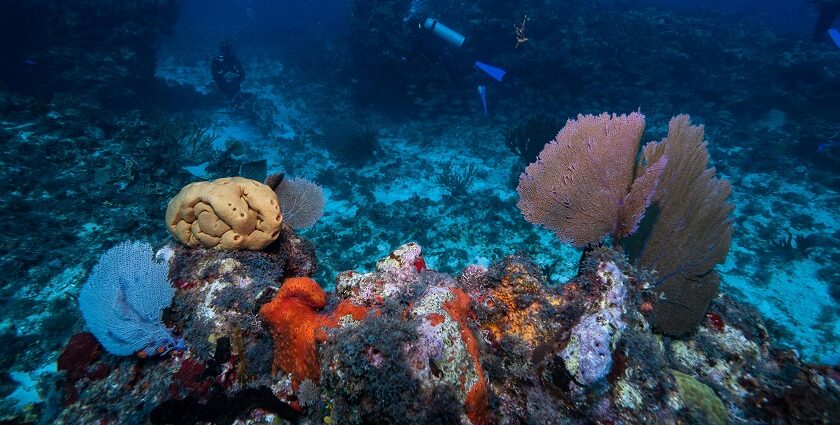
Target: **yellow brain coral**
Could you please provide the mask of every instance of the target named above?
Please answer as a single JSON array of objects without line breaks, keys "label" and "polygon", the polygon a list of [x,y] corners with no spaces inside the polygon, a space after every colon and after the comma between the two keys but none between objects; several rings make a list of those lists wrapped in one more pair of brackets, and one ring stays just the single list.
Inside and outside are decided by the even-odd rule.
[{"label": "yellow brain coral", "polygon": [[261,250],[277,239],[282,221],[282,214],[277,196],[271,188],[256,181],[240,177],[231,177],[218,179],[210,182],[197,182],[187,185],[169,202],[166,213],[166,224],[171,234],[181,242],[191,247],[202,246],[219,250],[231,250],[238,249]]}]

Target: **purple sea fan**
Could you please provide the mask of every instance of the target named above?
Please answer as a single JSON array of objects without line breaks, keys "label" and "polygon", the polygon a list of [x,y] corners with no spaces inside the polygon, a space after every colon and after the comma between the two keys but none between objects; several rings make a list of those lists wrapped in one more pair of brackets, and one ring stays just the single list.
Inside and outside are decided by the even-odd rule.
[{"label": "purple sea fan", "polygon": [[106,350],[115,355],[130,355],[142,350],[152,355],[161,348],[165,350],[183,348],[183,340],[174,338],[162,322],[162,310],[170,305],[175,292],[168,279],[168,264],[154,260],[152,247],[148,244],[139,242],[124,242],[104,252],[79,293],[79,305],[87,326]]},{"label": "purple sea fan", "polygon": [[654,163],[667,156],[668,161],[653,200],[658,212],[649,232],[640,248],[627,250],[637,265],[656,272],[656,316],[655,325],[657,330],[670,335],[679,336],[691,330],[704,318],[707,307],[717,293],[720,280],[713,267],[724,261],[729,250],[733,233],[731,214],[734,206],[727,201],[732,192],[729,182],[717,177],[715,169],[709,167],[709,157],[703,126],[691,125],[688,115],[679,115],[670,120],[668,134],[660,143],[650,143],[644,147],[644,159]]},{"label": "purple sea fan", "polygon": [[569,120],[553,141],[546,145],[536,162],[529,165],[521,176],[517,190],[520,197],[518,205],[527,221],[551,229],[563,240],[578,246],[599,242],[603,237],[610,234],[619,239],[633,234],[651,202],[667,159],[663,157],[643,167],[636,167],[636,159],[644,127],[644,116],[639,113],[618,116],[604,113],[598,116],[580,114],[576,120]]}]

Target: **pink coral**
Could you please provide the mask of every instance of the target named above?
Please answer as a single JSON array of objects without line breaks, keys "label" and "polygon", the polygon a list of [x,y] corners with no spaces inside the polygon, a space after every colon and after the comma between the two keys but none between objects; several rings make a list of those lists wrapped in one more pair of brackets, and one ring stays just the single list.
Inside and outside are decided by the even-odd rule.
[{"label": "pink coral", "polygon": [[597,242],[609,233],[620,239],[634,233],[651,201],[666,161],[665,157],[645,167],[637,177],[635,163],[644,127],[644,115],[637,113],[618,116],[604,113],[598,116],[580,114],[575,121],[570,119],[554,140],[546,145],[536,162],[529,165],[521,176],[517,190],[520,196],[518,206],[527,220],[555,231],[560,238],[580,246]]}]

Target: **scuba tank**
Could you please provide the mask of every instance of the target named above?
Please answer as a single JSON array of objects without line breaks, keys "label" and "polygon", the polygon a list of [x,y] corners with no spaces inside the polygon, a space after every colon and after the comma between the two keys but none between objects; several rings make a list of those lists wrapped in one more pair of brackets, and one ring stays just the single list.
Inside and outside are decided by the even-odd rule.
[{"label": "scuba tank", "polygon": [[463,44],[465,37],[452,29],[441,23],[437,19],[431,18],[427,18],[422,27],[429,31],[437,37],[446,42],[454,47],[459,47]]}]

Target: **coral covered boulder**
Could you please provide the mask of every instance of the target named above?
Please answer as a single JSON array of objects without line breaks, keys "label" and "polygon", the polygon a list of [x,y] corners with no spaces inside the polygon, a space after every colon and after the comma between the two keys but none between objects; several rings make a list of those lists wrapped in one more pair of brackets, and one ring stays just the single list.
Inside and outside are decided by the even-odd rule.
[{"label": "coral covered boulder", "polygon": [[[491,416],[489,409],[489,389],[480,358],[482,335],[474,331],[475,312],[472,307],[473,300],[450,276],[427,269],[421,247],[415,243],[406,243],[377,262],[375,271],[367,273],[349,271],[338,275],[335,295],[345,303],[350,301],[371,307],[373,313],[360,323],[334,329],[318,347],[324,391],[332,402],[332,417],[339,423],[368,423],[365,418],[383,418],[381,423],[459,423],[475,425],[489,423]],[[404,394],[413,394],[409,400]]]},{"label": "coral covered boulder", "polygon": [[171,234],[181,242],[191,247],[202,246],[219,250],[245,249],[252,250],[260,250],[272,243],[279,235],[282,217],[278,198],[271,188],[259,182],[239,177],[217,179],[211,182],[195,182],[184,187],[169,203],[166,214],[166,225]]},{"label": "coral covered boulder", "polygon": [[585,252],[577,277],[561,285],[547,283],[538,265],[520,255],[510,256],[489,267],[470,266],[456,278],[427,268],[419,244],[405,244],[379,261],[371,272],[347,271],[337,276],[336,292],[327,292],[311,278],[291,275],[285,262],[312,263],[293,259],[305,251],[293,237],[267,251],[223,251],[201,248],[176,247],[169,276],[178,290],[163,320],[188,346],[154,358],[116,357],[104,351],[88,336],[73,337],[58,364],[67,381],[60,388],[68,405],[54,423],[186,424],[285,423],[386,424],[452,424],[713,423],[835,423],[840,414],[840,373],[837,368],[817,367],[800,362],[795,353],[774,348],[759,316],[723,295],[712,300],[707,319],[682,339],[652,333],[656,312],[648,307],[656,295],[648,273],[638,273],[622,254],[604,247]]}]

